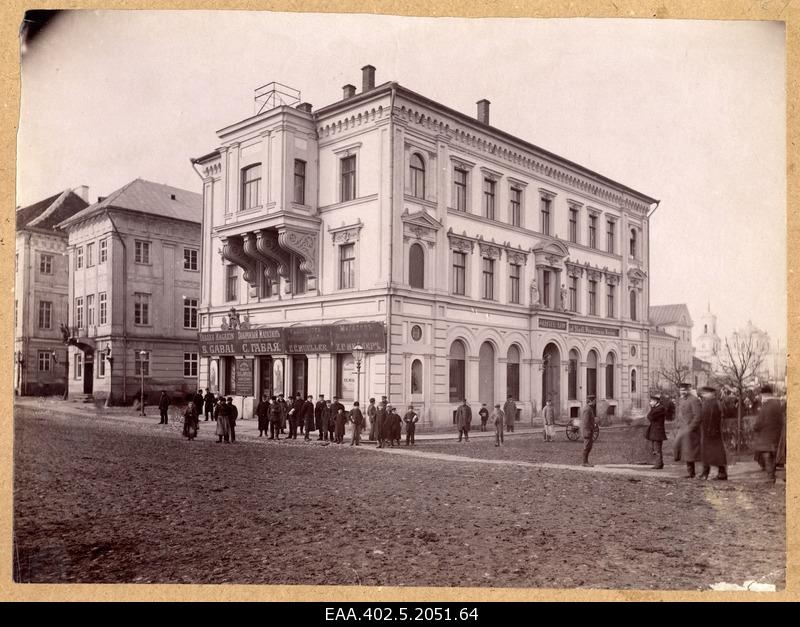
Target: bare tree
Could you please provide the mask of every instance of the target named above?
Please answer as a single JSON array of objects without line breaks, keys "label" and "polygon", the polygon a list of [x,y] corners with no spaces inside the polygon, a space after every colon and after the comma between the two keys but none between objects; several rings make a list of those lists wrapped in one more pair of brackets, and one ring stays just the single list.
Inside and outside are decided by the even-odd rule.
[{"label": "bare tree", "polygon": [[684,364],[673,363],[672,365],[662,365],[656,369],[654,378],[655,392],[661,392],[665,381],[668,384],[670,393],[674,396],[681,384],[691,382],[692,369]]},{"label": "bare tree", "polygon": [[766,354],[766,349],[763,343],[758,342],[754,333],[744,334],[734,333],[731,337],[725,339],[724,345],[719,357],[719,365],[721,373],[717,378],[718,383],[734,389],[737,396],[737,423],[736,450],[739,451],[741,440],[744,393],[748,386],[758,375],[761,371]]}]

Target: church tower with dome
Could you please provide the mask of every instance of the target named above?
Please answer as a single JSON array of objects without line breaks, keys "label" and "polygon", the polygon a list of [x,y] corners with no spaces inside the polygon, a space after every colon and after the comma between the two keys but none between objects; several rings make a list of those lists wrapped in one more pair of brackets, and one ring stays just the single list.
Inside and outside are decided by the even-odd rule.
[{"label": "church tower with dome", "polygon": [[715,365],[718,363],[719,355],[721,348],[721,341],[717,333],[717,317],[711,311],[709,302],[707,310],[701,317],[699,327],[701,333],[697,340],[697,346],[695,354],[697,358]]}]

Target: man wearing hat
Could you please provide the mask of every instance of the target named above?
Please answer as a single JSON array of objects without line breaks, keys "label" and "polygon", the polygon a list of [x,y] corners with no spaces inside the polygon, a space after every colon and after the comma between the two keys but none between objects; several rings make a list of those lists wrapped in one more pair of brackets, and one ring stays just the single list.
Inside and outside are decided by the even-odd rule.
[{"label": "man wearing hat", "polygon": [[502,442],[504,442],[504,432],[503,427],[505,415],[499,403],[495,405],[495,406],[490,418],[495,426],[496,436],[496,441],[495,446],[499,447]]},{"label": "man wearing hat", "polygon": [[650,409],[647,415],[649,425],[644,437],[652,443],[656,460],[653,469],[663,469],[663,455],[662,451],[663,441],[667,439],[665,430],[666,408],[663,404],[660,395],[654,394],[650,396]]},{"label": "man wearing hat", "polygon": [[387,402],[382,400],[377,410],[374,423],[375,425],[375,434],[378,444],[377,448],[383,448],[389,432],[389,414],[387,410]]},{"label": "man wearing hat", "polygon": [[512,395],[508,395],[507,400],[502,409],[505,417],[506,427],[507,431],[512,432],[514,431],[514,420],[515,422],[517,408],[516,405],[512,399]]},{"label": "man wearing hat", "polygon": [[780,401],[774,394],[773,385],[767,384],[761,387],[761,406],[756,420],[753,425],[754,436],[753,449],[760,466],[767,472],[768,480],[773,483],[776,481],[776,459],[785,421],[785,410]]},{"label": "man wearing hat", "polygon": [[419,415],[415,412],[413,404],[408,406],[408,410],[403,417],[403,421],[406,425],[406,446],[414,445],[415,441],[415,432],[416,424],[419,419]]},{"label": "man wearing hat", "polygon": [[469,439],[469,432],[472,418],[471,407],[467,404],[467,399],[463,399],[463,404],[456,409],[456,424],[459,431],[459,442],[462,442],[462,436],[468,443]]},{"label": "man wearing hat", "polygon": [[703,469],[699,479],[708,479],[712,465],[717,467],[717,473],[712,479],[717,480],[727,480],[727,460],[722,435],[722,415],[717,397],[717,389],[706,385],[699,390],[702,400],[700,437],[701,459],[703,463]]},{"label": "man wearing hat", "polygon": [[586,404],[581,412],[581,431],[584,442],[582,466],[590,467],[594,465],[589,463],[588,458],[593,446],[593,434],[596,420],[595,405],[595,395],[588,395]]},{"label": "man wearing hat", "polygon": [[679,398],[677,403],[676,414],[678,425],[678,432],[674,444],[674,460],[686,462],[687,474],[684,478],[695,478],[695,462],[701,461],[700,446],[701,403],[698,398],[690,394],[690,383],[681,383],[679,387]]}]

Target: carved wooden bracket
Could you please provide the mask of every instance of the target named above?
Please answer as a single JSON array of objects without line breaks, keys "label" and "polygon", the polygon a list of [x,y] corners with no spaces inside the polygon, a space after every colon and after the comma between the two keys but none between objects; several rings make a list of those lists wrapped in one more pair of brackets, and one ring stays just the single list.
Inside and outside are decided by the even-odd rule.
[{"label": "carved wooden bracket", "polygon": [[223,238],[222,258],[232,262],[243,269],[243,278],[250,286],[255,287],[257,284],[257,267],[256,260],[249,256],[244,249],[242,238],[238,236]]},{"label": "carved wooden bracket", "polygon": [[266,266],[265,275],[273,281],[278,279],[269,273],[276,271],[286,282],[290,282],[290,267],[288,254],[279,245],[276,238],[270,236],[267,230],[263,229],[256,232],[256,248],[261,257],[270,260],[270,264]]},{"label": "carved wooden bracket", "polygon": [[309,232],[284,229],[279,232],[278,241],[281,247],[294,253],[303,259],[300,264],[300,270],[309,277],[317,277],[317,234]]},{"label": "carved wooden bracket", "polygon": [[271,282],[275,282],[278,280],[277,275],[277,263],[271,258],[260,253],[257,247],[257,234],[252,232],[244,234],[244,250],[246,254],[260,262],[264,265],[264,276]]}]

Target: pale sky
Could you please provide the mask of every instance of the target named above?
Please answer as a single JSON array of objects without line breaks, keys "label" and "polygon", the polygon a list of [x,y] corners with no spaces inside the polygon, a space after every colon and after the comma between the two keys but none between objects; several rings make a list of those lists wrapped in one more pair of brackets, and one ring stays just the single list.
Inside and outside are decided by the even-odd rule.
[{"label": "pale sky", "polygon": [[751,320],[786,345],[786,285],[785,34],[782,22],[585,19],[469,19],[235,12],[77,11],[64,14],[29,45],[22,62],[22,102],[18,154],[17,205],[26,205],[68,188],[88,184],[92,201],[139,177],[201,192],[201,182],[188,161],[217,147],[216,130],[253,114],[253,89],[275,80],[301,90],[303,100],[319,108],[340,99],[344,83],[361,88],[361,66],[376,66],[376,85],[391,80],[474,117],[477,99],[490,99],[492,125],[662,201],[651,221],[651,304],[687,303],[695,322],[695,336],[708,301],[718,316],[721,336]]}]

